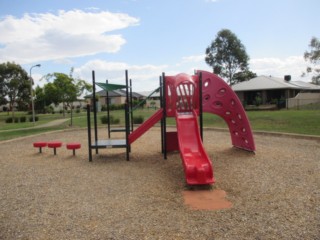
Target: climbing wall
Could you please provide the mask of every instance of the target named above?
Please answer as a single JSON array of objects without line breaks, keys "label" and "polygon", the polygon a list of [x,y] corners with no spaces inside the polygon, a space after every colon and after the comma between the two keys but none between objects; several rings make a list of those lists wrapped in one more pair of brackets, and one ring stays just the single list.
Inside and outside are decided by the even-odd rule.
[{"label": "climbing wall", "polygon": [[244,149],[250,151],[255,151],[255,146],[252,132],[249,121],[246,114],[244,109],[239,99],[235,93],[225,81],[214,74],[205,71],[199,70],[197,73],[198,75],[201,71],[202,77],[202,86],[203,112],[207,112],[212,113],[218,115],[223,118],[228,125],[232,141],[232,144],[236,147]]}]

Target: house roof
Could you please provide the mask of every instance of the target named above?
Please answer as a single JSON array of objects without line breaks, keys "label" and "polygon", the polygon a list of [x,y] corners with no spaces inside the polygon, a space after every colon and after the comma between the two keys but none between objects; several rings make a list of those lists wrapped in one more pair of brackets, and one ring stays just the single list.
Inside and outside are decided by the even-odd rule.
[{"label": "house roof", "polygon": [[287,81],[281,78],[264,76],[259,76],[257,77],[252,79],[248,81],[242,82],[239,83],[232,86],[232,88],[235,92],[240,91],[247,91],[275,89],[287,89],[308,90],[320,90],[320,87],[316,85],[301,81]]}]

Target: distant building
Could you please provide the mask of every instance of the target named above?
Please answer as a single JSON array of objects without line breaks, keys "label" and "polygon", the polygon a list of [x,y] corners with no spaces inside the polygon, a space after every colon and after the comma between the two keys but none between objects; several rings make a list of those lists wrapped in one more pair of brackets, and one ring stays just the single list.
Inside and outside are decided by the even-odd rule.
[{"label": "distant building", "polygon": [[[126,98],[126,91],[124,90],[115,90],[111,91],[108,91],[109,104],[111,105],[114,104],[116,105],[125,104]],[[96,92],[96,95],[99,100],[99,104],[98,105],[102,106],[107,104],[107,94],[105,90],[101,90],[101,91]],[[145,98],[141,95],[141,94],[133,92],[132,93],[132,99],[135,100],[141,100]],[[93,105],[93,95],[91,94],[84,97],[90,105]]]},{"label": "distant building", "polygon": [[[238,83],[232,86],[232,88],[236,93],[241,101],[245,106],[250,105],[257,105],[257,100],[261,105],[276,104],[280,107],[292,108],[299,104],[301,105],[320,102],[320,86],[305,82],[301,81],[291,81],[291,77],[287,76],[286,78],[278,78],[269,76],[259,76],[248,81]],[[301,101],[297,101],[298,98]]]}]

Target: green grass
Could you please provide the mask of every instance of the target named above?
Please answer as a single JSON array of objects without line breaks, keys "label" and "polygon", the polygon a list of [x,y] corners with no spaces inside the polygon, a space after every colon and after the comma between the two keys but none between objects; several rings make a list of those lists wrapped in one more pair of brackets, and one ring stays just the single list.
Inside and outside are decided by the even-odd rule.
[{"label": "green grass", "polygon": [[[315,135],[320,136],[320,129],[319,125],[320,119],[320,110],[282,110],[280,111],[251,111],[247,112],[253,131],[265,131],[280,132],[300,134]],[[7,113],[0,113],[0,136],[0,140],[4,140],[29,135],[66,128],[66,125],[70,125],[70,114],[65,115],[69,120],[61,126],[46,128],[37,128],[33,129],[33,122],[17,123],[5,123],[4,120],[8,117]],[[222,118],[216,115],[204,113],[204,126],[206,127],[227,128],[227,125]],[[85,112],[80,113],[75,113],[73,116],[73,127],[87,128],[87,117]],[[62,118],[62,114],[38,114],[40,120],[36,124],[37,126],[53,120]],[[146,109],[142,110],[138,110],[134,111],[134,116],[143,116],[146,121],[156,110]],[[124,125],[124,110],[118,110],[114,111],[110,111],[114,118],[120,118],[120,125]],[[97,118],[98,126],[106,127],[106,125],[101,125],[100,116],[106,115],[106,112],[99,112]],[[167,118],[167,125],[175,125],[175,120],[172,118]],[[93,114],[91,114],[91,122],[93,127]],[[24,113],[16,113],[16,116],[20,116]],[[17,130],[22,128],[29,128],[25,130]],[[10,130],[5,132],[2,130]]]},{"label": "green grass", "polygon": [[[255,131],[265,131],[293,133],[299,134],[316,135],[320,136],[320,129],[319,125],[320,119],[320,110],[281,110],[279,111],[251,111],[247,112],[251,127]],[[225,123],[223,119],[218,116],[210,114],[204,113],[204,126],[210,127],[227,128],[227,124]]]}]

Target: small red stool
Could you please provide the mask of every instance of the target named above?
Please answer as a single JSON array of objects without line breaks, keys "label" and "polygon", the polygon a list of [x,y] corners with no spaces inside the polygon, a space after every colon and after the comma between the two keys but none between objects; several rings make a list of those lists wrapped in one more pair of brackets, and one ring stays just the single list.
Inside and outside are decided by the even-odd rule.
[{"label": "small red stool", "polygon": [[33,145],[34,147],[38,147],[39,149],[39,153],[42,153],[42,148],[47,146],[47,142],[34,142]]},{"label": "small red stool", "polygon": [[56,142],[48,142],[48,147],[50,148],[54,148],[54,155],[56,155],[56,148],[58,148],[62,146],[62,142],[58,141],[54,141]]},{"label": "small red stool", "polygon": [[75,156],[75,151],[76,149],[80,149],[81,148],[81,144],[79,143],[67,143],[66,148],[70,150],[73,150],[73,156]]}]

